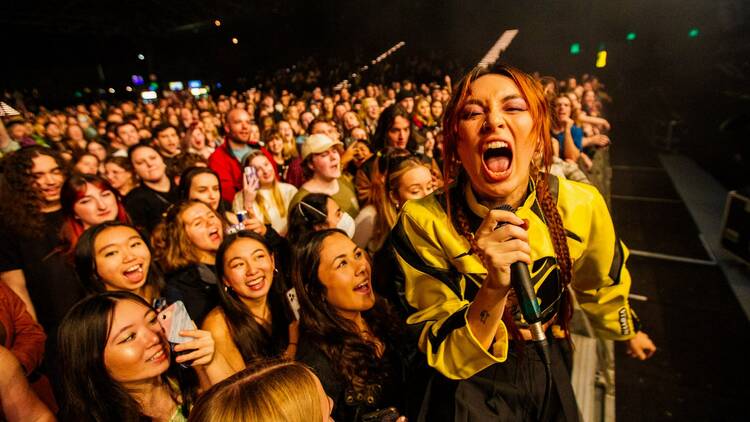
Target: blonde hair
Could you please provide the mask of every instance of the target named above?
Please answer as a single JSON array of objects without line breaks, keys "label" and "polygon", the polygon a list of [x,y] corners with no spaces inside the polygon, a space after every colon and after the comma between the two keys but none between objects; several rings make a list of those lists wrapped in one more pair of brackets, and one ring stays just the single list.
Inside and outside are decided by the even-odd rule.
[{"label": "blonde hair", "polygon": [[371,194],[372,202],[377,212],[373,234],[372,243],[378,249],[398,220],[398,210],[392,199],[398,195],[399,183],[401,177],[411,170],[420,167],[430,170],[429,166],[413,155],[408,150],[397,148],[386,148],[377,158],[373,166]]},{"label": "blonde hair", "polygon": [[[286,217],[287,211],[281,192],[279,188],[277,179],[274,177],[271,190],[271,194],[274,204],[278,210],[279,214],[282,218]],[[257,194],[254,201],[257,203],[264,220],[264,224],[270,224],[271,220],[266,209],[266,201],[262,194]],[[249,166],[254,158],[262,156],[270,161],[270,159],[261,151],[254,151],[245,158],[245,166]]]},{"label": "blonde hair", "polygon": [[251,364],[244,370],[237,373],[212,387],[198,400],[189,417],[189,422],[273,422],[307,422],[320,419],[323,411],[315,376],[311,370],[301,363],[291,361],[267,360]]}]

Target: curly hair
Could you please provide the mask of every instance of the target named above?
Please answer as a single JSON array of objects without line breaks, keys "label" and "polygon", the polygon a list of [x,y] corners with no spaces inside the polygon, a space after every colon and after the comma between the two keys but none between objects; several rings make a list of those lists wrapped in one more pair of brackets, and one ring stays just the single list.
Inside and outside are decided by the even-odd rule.
[{"label": "curly hair", "polygon": [[40,218],[42,214],[41,209],[44,205],[44,201],[39,191],[36,187],[32,169],[34,165],[33,159],[43,156],[48,156],[53,158],[62,172],[65,179],[69,177],[69,167],[60,154],[56,151],[48,148],[37,146],[19,149],[3,159],[3,181],[0,185],[0,213],[3,217],[8,227],[12,227],[21,235],[27,237],[42,237],[44,229],[44,219]]},{"label": "curly hair", "polygon": [[[324,240],[333,235],[348,236],[340,229],[327,229],[311,233],[295,244],[294,257],[292,268],[292,282],[298,298],[301,310],[301,329],[312,344],[318,345],[337,372],[356,389],[361,389],[367,384],[380,379],[384,372],[378,364],[377,346],[374,342],[362,337],[357,326],[351,321],[341,316],[326,299],[326,289],[318,277],[320,258]],[[373,308],[361,314],[377,338],[390,346],[404,340],[403,325],[384,299],[377,297]]]}]

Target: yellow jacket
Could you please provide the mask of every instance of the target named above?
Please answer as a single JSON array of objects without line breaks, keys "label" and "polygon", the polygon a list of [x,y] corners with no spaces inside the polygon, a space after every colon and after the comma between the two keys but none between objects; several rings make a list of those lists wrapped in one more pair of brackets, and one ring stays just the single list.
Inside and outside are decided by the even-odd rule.
[{"label": "yellow jacket", "polygon": [[[423,199],[407,202],[391,235],[398,260],[405,276],[405,293],[407,301],[417,310],[406,320],[408,324],[423,326],[419,342],[420,349],[426,354],[429,364],[450,379],[466,379],[495,363],[504,362],[508,352],[508,331],[502,322],[490,351],[484,349],[472,333],[466,319],[467,309],[486,275],[486,270],[478,257],[470,253],[470,244],[453,226],[437,196],[431,195]],[[599,335],[607,339],[624,340],[635,336],[636,326],[627,299],[631,282],[630,276],[625,266],[628,252],[624,245],[616,236],[611,218],[603,198],[593,186],[549,176],[549,184],[564,225],[574,273],[570,287]],[[553,284],[557,286],[557,267],[552,241],[535,194],[534,185],[530,184],[530,194],[515,214],[529,221],[528,231],[532,263],[530,271],[543,309],[559,296],[559,287],[549,288]],[[464,199],[477,218],[483,218],[489,210],[477,202],[467,183],[462,194],[458,193],[453,197]]]}]

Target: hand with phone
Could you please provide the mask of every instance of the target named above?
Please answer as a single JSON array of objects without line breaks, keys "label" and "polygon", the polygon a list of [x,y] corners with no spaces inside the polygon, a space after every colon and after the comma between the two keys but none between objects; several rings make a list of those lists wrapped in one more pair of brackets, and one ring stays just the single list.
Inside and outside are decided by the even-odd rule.
[{"label": "hand with phone", "polygon": [[251,166],[244,167],[243,176],[243,204],[248,213],[252,213],[253,206],[260,184],[256,169]]},{"label": "hand with phone", "polygon": [[163,310],[158,315],[158,319],[175,354],[175,361],[184,367],[200,365],[206,365],[212,361],[214,352],[214,341],[210,332],[202,330],[198,330],[189,315],[182,301],[177,301]]}]

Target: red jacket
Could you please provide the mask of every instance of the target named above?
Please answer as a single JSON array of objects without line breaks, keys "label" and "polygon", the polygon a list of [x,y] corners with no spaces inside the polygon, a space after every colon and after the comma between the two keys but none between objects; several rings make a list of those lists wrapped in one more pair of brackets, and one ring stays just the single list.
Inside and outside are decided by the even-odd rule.
[{"label": "red jacket", "polygon": [[[230,203],[234,198],[235,194],[243,189],[243,173],[239,159],[232,152],[228,142],[225,137],[224,142],[212,153],[208,160],[208,166],[218,174],[221,188],[222,199]],[[250,146],[260,149],[269,159],[276,172],[276,164],[269,152],[258,144]]]}]

